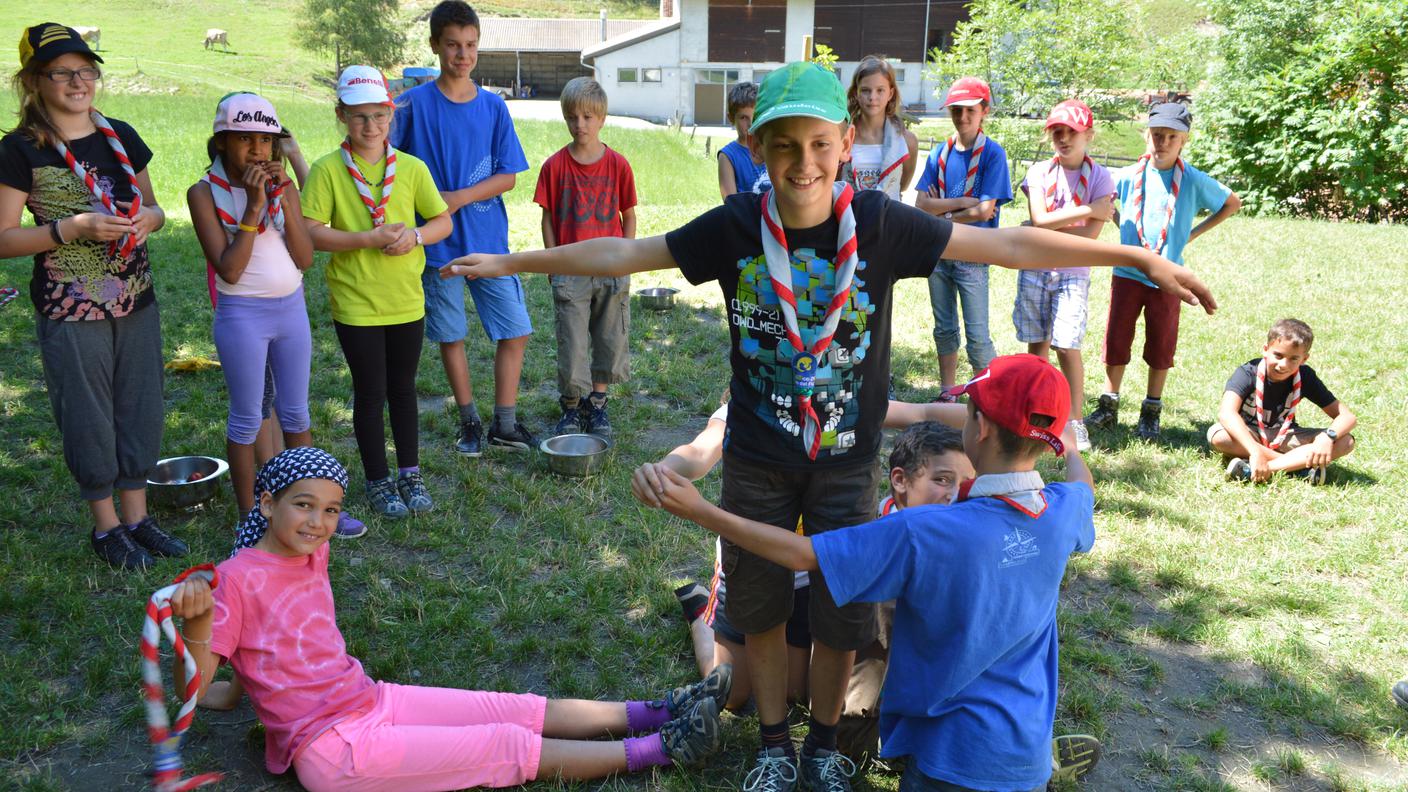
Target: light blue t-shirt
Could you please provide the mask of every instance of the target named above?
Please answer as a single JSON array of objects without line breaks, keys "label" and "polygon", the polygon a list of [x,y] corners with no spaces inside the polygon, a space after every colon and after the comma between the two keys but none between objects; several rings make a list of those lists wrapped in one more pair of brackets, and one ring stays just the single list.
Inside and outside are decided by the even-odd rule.
[{"label": "light blue t-shirt", "polygon": [[[996,200],[998,209],[989,221],[969,224],[976,227],[996,228],[999,224],[1001,206],[1012,201],[1013,195],[1010,174],[1006,154],[1002,146],[989,137],[979,161],[979,169],[975,183],[973,196],[981,201]],[[956,149],[949,155],[945,169],[945,198],[963,197],[967,174],[972,156],[972,149],[960,151]],[[944,146],[941,142],[930,153],[915,189],[922,193],[937,184],[938,157]]]},{"label": "light blue t-shirt", "polygon": [[[456,103],[445,97],[436,83],[430,82],[412,88],[400,95],[390,136],[391,145],[424,161],[441,191],[452,191],[472,186],[496,174],[525,172],[529,167],[503,98],[481,88],[470,102]],[[508,253],[508,219],[502,195],[464,206],[453,214],[453,232],[443,241],[426,247],[426,266],[438,267],[452,259],[472,252]]]},{"label": "light blue t-shirt", "polygon": [[[1183,265],[1183,252],[1198,213],[1204,210],[1214,213],[1221,210],[1231,190],[1207,174],[1186,164],[1166,243],[1161,255],[1175,263]],[[1166,201],[1171,193],[1174,169],[1154,170],[1151,161],[1148,167],[1150,172],[1145,184],[1143,219],[1145,239],[1156,246],[1167,216]],[[1136,209],[1129,200],[1139,176],[1142,162],[1118,170],[1114,173],[1116,196],[1120,206],[1120,242],[1125,245],[1140,246],[1134,219]],[[1156,286],[1135,268],[1116,267],[1113,275],[1134,279],[1152,287]]]},{"label": "light blue t-shirt", "polygon": [[1068,556],[1094,546],[1093,491],[1083,483],[1052,483],[1041,489],[1048,506],[1036,519],[995,498],[977,498],[952,505],[908,508],[871,523],[816,535],[811,539],[829,590],[837,603],[896,601],[889,666],[882,694],[880,727],[883,756],[905,756],[929,777],[966,787],[1003,792],[1034,789],[1045,784],[1051,773],[1051,740],[1058,689],[1057,597]]}]

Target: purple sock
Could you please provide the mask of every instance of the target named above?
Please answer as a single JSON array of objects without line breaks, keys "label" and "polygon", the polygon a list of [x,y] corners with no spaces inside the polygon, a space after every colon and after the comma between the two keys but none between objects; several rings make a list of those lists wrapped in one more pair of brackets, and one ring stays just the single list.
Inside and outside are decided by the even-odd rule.
[{"label": "purple sock", "polygon": [[406,467],[399,467],[398,469],[399,475],[403,476],[412,473],[419,473],[419,467],[417,464],[416,466]]},{"label": "purple sock", "polygon": [[667,754],[660,733],[656,733],[642,737],[631,737],[624,740],[628,772],[637,772],[652,767],[663,767],[672,765],[672,761]]},{"label": "purple sock", "polygon": [[663,701],[626,701],[628,733],[643,734],[656,731],[664,724],[670,720],[670,715]]}]

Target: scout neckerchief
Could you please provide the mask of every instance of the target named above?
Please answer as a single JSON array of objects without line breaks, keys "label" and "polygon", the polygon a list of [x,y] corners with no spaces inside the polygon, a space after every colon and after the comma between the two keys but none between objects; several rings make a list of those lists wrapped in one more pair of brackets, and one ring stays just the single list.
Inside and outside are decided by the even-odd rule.
[{"label": "scout neckerchief", "polygon": [[[211,192],[217,215],[229,235],[236,234],[240,223],[235,216],[236,209],[232,189],[224,168],[222,158],[217,155],[203,180],[211,185]],[[265,184],[266,206],[265,214],[259,221],[257,233],[263,234],[270,220],[278,232],[283,232],[285,227],[285,218],[281,202],[281,197],[287,182],[276,184],[272,179]]]},{"label": "scout neckerchief", "polygon": [[892,494],[885,498],[880,504],[878,510],[879,516],[883,517],[900,510]]},{"label": "scout neckerchief", "polygon": [[837,251],[835,258],[835,285],[832,299],[827,306],[822,324],[810,346],[803,342],[797,314],[797,299],[792,290],[792,272],[790,250],[777,212],[775,190],[769,190],[763,197],[761,238],[768,272],[784,318],[787,338],[795,352],[792,362],[794,388],[796,392],[803,444],[810,459],[815,460],[821,445],[822,427],[811,401],[815,382],[816,371],[831,343],[850,293],[854,274],[858,264],[856,226],[851,204],[854,192],[850,185],[838,182],[833,184],[833,213],[838,223]]},{"label": "scout neckerchief", "polygon": [[979,497],[991,497],[1002,501],[1025,515],[1034,519],[1040,517],[1048,506],[1043,492],[1044,482],[1038,471],[1020,471],[1007,473],[981,475],[976,478],[962,482],[959,488],[957,502]]},{"label": "scout neckerchief", "polygon": [[[208,564],[190,568],[175,578],[171,584],[155,592],[148,601],[140,646],[142,661],[143,692],[146,705],[149,738],[154,750],[153,787],[161,792],[182,792],[219,781],[222,776],[218,773],[206,773],[182,780],[181,773],[183,768],[180,753],[182,739],[192,723],[201,683],[201,675],[194,656],[188,652],[180,632],[174,626],[170,600],[183,580],[192,576],[206,580],[213,590],[220,581],[215,567]],[[159,645],[163,631],[170,641],[175,658],[184,667],[185,687],[180,692],[182,700],[174,729],[170,728],[159,656]]]},{"label": "scout neckerchief", "polygon": [[1163,254],[1167,241],[1169,227],[1172,222],[1184,174],[1185,166],[1181,158],[1177,158],[1174,167],[1171,192],[1165,196],[1165,217],[1156,246],[1150,245],[1145,236],[1143,217],[1145,194],[1145,183],[1152,158],[1146,154],[1138,160],[1139,175],[1134,182],[1130,201],[1133,205],[1133,220],[1138,240],[1142,246],[1159,255]]},{"label": "scout neckerchief", "polygon": [[[980,129],[972,145],[968,171],[966,175],[962,197],[968,197],[973,196],[977,180],[981,157],[987,143],[987,136]],[[949,155],[955,149],[959,138],[955,135],[948,138],[939,151],[937,163],[937,180],[939,197],[943,198],[947,197],[946,184],[946,166]]]},{"label": "scout neckerchief", "polygon": [[1290,432],[1294,421],[1296,409],[1302,397],[1301,376],[1299,369],[1294,374],[1291,393],[1289,395],[1289,409],[1277,433],[1273,439],[1268,430],[1266,421],[1268,416],[1264,406],[1264,390],[1267,371],[1267,364],[1264,358],[1257,366],[1254,401],[1255,415],[1262,443],[1268,448],[1274,450],[1280,447]]},{"label": "scout neckerchief", "polygon": [[[54,146],[69,168],[85,185],[91,194],[98,199],[104,208],[112,215],[132,219],[141,211],[142,195],[133,166],[118,135],[109,122],[95,110],[91,110],[90,117],[96,128],[103,135],[122,169],[126,173],[133,195],[129,208],[125,213],[117,207],[114,198],[99,185],[93,175],[84,168],[61,140],[54,140]],[[127,233],[117,240],[108,243],[108,256],[125,259],[131,256],[136,246],[135,234]]]},{"label": "scout neckerchief", "polygon": [[381,185],[381,194],[379,202],[373,200],[369,183],[355,163],[349,143],[345,138],[341,145],[342,158],[361,198],[370,213],[374,227],[379,227],[386,222],[386,210],[392,191],[395,174],[396,155],[389,142],[385,144],[385,170]]},{"label": "scout neckerchief", "polygon": [[873,180],[867,179],[865,184],[861,182],[852,163],[848,163],[847,169],[850,182],[855,190],[873,189],[885,191],[887,180],[891,178],[898,179],[897,169],[909,158],[908,146],[904,136],[895,129],[896,123],[888,119],[884,122],[881,148],[881,168],[879,174]]},{"label": "scout neckerchief", "polygon": [[[1045,200],[1046,211],[1051,212],[1055,210],[1055,204],[1061,185],[1069,189],[1059,155],[1052,158],[1046,177]],[[1081,163],[1077,187],[1070,195],[1071,203],[1075,206],[1081,206],[1087,203],[1088,191],[1094,164],[1091,158],[1087,154]]]}]

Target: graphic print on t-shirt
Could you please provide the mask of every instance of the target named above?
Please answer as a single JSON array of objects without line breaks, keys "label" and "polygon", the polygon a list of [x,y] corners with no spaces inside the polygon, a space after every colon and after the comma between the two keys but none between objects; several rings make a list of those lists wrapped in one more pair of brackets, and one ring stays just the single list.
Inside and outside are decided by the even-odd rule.
[{"label": "graphic print on t-shirt", "polygon": [[[45,281],[39,286],[51,318],[85,318],[88,314],[116,316],[124,315],[131,310],[139,296],[151,286],[149,271],[145,268],[146,246],[138,247],[129,259],[107,256],[107,244],[85,240],[73,240],[79,244],[67,244],[53,249],[43,256]],[[41,167],[34,169],[33,187],[27,199],[28,206],[39,224],[89,211],[108,216],[109,211],[67,167]],[[95,164],[85,161],[82,165],[106,194],[114,194],[114,179],[100,172]]]},{"label": "graphic print on t-shirt", "polygon": [[[741,260],[737,290],[730,307],[730,320],[738,329],[739,351],[748,363],[748,382],[763,398],[756,407],[758,417],[795,437],[801,434],[792,360],[797,351],[787,339],[783,315],[763,255]],[[864,384],[857,368],[869,350],[871,338],[867,319],[873,311],[861,276],[867,263],[859,261],[850,296],[842,309],[841,320],[830,347],[816,361],[813,405],[822,424],[821,450],[834,454],[846,452],[856,444],[856,428],[861,407],[855,396]],[[836,270],[829,259],[818,257],[812,248],[800,248],[790,252],[792,288],[796,298],[802,343],[810,345],[818,336],[836,285]]]},{"label": "graphic print on t-shirt", "polygon": [[578,232],[578,238],[613,235],[612,231],[619,226],[618,196],[612,174],[591,175],[577,173],[564,175],[564,181],[571,182],[562,185],[558,201],[555,222],[559,228],[569,224],[583,228],[591,233]]},{"label": "graphic print on t-shirt", "polygon": [[[469,184],[474,185],[479,183],[490,177],[494,172],[494,161],[492,157],[487,155],[480,160],[473,170],[470,177]],[[497,195],[483,200],[471,203],[470,205],[476,212],[488,212],[494,207],[501,196]]]}]

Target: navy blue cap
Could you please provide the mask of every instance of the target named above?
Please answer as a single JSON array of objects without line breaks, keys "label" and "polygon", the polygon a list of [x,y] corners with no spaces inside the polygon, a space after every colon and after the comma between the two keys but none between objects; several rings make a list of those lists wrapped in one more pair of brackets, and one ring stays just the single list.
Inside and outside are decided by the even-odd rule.
[{"label": "navy blue cap", "polygon": [[1192,115],[1185,104],[1174,102],[1154,104],[1150,107],[1147,124],[1148,128],[1166,128],[1186,133],[1190,131],[1192,122]]}]

